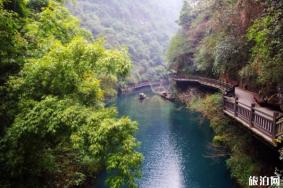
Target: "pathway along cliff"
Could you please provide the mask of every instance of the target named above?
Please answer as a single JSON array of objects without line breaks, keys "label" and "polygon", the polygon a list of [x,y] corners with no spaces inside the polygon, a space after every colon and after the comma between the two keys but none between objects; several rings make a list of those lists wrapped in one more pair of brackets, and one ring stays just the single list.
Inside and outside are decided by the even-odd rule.
[{"label": "pathway along cliff", "polygon": [[267,142],[275,146],[278,144],[276,140],[281,138],[283,134],[283,114],[275,110],[263,107],[256,103],[255,98],[256,94],[224,82],[220,80],[212,79],[204,77],[196,76],[188,76],[184,77],[174,77],[173,79],[177,82],[184,82],[191,83],[189,82],[197,83],[204,86],[214,88],[222,91],[223,95],[223,109],[224,113],[228,115],[232,118],[238,121]]},{"label": "pathway along cliff", "polygon": [[[209,126],[208,121],[203,119],[200,113],[192,112],[180,105],[162,99],[160,96],[153,94],[149,88],[138,90],[127,95],[122,95],[117,98],[116,104],[120,115],[126,115],[139,122],[139,128],[137,137],[141,144],[140,150],[144,156],[144,160],[142,170],[142,177],[138,183],[140,188],[186,188],[190,187],[197,188],[207,188],[234,187],[234,184],[230,177],[230,174],[225,165],[224,157],[216,159],[210,157],[209,146],[212,140],[213,133]],[[138,92],[143,92],[147,95],[147,99],[140,101],[138,99]]]}]

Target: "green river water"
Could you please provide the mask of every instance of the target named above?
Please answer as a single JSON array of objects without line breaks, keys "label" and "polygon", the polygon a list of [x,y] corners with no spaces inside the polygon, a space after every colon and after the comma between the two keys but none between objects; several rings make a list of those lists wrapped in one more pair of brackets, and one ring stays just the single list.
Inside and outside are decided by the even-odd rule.
[{"label": "green river water", "polygon": [[[153,94],[148,88],[126,95],[119,96],[116,101],[117,108],[121,116],[126,115],[139,123],[139,129],[137,133],[137,137],[141,144],[139,151],[143,153],[144,159],[142,170],[142,177],[138,182],[139,187],[144,188],[229,188],[235,186],[231,178],[228,170],[225,164],[225,159],[221,158],[211,158],[209,147],[212,140],[213,134],[208,121],[202,117],[200,113],[193,112],[181,105],[164,100],[158,96]],[[149,97],[142,102],[138,100],[138,92],[144,92]]]}]

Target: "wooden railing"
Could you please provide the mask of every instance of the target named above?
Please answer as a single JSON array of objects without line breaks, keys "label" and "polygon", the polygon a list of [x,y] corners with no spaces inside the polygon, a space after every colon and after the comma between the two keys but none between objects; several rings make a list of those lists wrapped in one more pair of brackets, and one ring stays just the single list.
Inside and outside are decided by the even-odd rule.
[{"label": "wooden railing", "polygon": [[275,112],[274,111],[272,115],[260,110],[255,107],[255,103],[250,106],[249,106],[243,103],[239,102],[237,97],[228,97],[224,96],[223,99],[224,105],[224,111],[227,111],[231,113],[236,118],[238,118],[244,122],[252,128],[256,129],[267,136],[272,138],[273,139],[283,135],[283,119],[280,123],[279,121],[278,123],[279,113]]},{"label": "wooden railing", "polygon": [[280,118],[282,119],[277,122],[276,137],[282,136],[283,134],[283,118]]},{"label": "wooden railing", "polygon": [[233,85],[224,81],[210,78],[203,77],[199,76],[187,75],[177,75],[179,76],[173,75],[173,79],[177,81],[187,81],[185,80],[191,81],[195,81],[204,83],[208,83],[205,85],[213,85],[218,88],[224,90],[222,91],[228,90],[228,91],[233,89]]}]

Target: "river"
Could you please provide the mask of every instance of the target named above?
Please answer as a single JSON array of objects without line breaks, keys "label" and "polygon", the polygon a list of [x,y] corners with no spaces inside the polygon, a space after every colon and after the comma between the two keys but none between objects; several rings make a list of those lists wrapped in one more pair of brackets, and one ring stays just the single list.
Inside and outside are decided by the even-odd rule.
[{"label": "river", "polygon": [[138,182],[139,187],[144,188],[226,188],[235,187],[225,164],[225,159],[221,158],[216,159],[209,157],[210,153],[209,146],[212,140],[213,134],[208,121],[203,118],[200,113],[190,111],[183,106],[164,100],[158,96],[153,94],[149,89],[141,90],[149,97],[141,102],[138,99],[138,91],[127,95],[118,96],[116,103],[120,116],[126,115],[139,123],[139,129],[137,133],[137,137],[141,144],[139,151],[143,153],[144,159],[142,170],[142,177]]}]

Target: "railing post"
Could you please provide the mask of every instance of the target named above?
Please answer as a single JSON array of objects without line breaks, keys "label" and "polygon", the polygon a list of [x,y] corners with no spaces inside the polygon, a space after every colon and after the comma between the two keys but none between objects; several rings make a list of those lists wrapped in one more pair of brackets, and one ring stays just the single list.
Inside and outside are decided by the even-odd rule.
[{"label": "railing post", "polygon": [[255,115],[255,111],[254,107],[255,109],[255,104],[253,103],[251,104],[251,108],[250,121],[250,127],[253,127],[254,115]]},{"label": "railing post", "polygon": [[279,114],[278,112],[274,112],[273,117],[272,132],[272,137],[275,138],[277,133],[277,128],[276,130],[277,126],[276,121]]},{"label": "railing post", "polygon": [[234,116],[237,117],[238,115],[238,97],[235,97],[234,106]]}]

